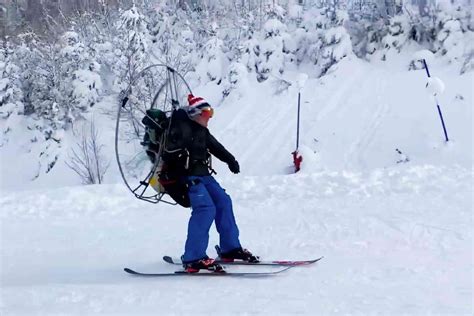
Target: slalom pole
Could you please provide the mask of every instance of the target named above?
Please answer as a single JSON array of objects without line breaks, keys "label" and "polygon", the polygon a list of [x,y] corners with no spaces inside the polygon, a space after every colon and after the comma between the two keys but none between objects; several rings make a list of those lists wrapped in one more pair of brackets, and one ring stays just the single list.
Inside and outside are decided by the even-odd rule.
[{"label": "slalom pole", "polygon": [[299,170],[300,172],[301,164],[303,158],[299,153],[298,151],[299,147],[299,140],[300,120],[300,113],[301,97],[301,93],[299,90],[298,94],[298,98],[297,117],[297,121],[296,142],[296,148],[294,152],[292,152],[293,157],[293,161],[295,168],[295,172],[296,174]]},{"label": "slalom pole", "polygon": [[299,139],[300,121],[300,108],[301,98],[301,94],[302,93],[298,92],[298,100],[297,117],[297,129],[296,146],[296,151],[298,151],[299,147]]},{"label": "slalom pole", "polygon": [[[439,116],[440,118],[444,133],[446,143],[447,142],[449,141],[447,131],[443,117],[440,106],[436,97],[437,96],[434,96],[438,111]],[[422,61],[424,65],[427,75],[428,78],[432,78],[431,77],[426,60],[426,59],[423,58]]]}]

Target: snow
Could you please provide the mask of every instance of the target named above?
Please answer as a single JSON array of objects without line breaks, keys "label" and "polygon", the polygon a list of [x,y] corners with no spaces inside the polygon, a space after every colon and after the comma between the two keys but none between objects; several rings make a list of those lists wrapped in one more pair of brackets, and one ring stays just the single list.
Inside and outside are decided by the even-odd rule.
[{"label": "snow", "polygon": [[284,32],[286,31],[287,27],[277,19],[270,19],[266,21],[263,27],[267,34],[271,34],[271,36],[274,36],[279,35]]},{"label": "snow", "polygon": [[434,58],[434,54],[430,51],[425,49],[415,52],[413,55],[414,59],[419,60],[423,60],[423,59],[428,63],[430,63]]},{"label": "snow", "polygon": [[297,19],[302,17],[304,11],[303,10],[303,6],[294,4],[290,4],[288,10],[288,16],[294,19]]},{"label": "snow", "polygon": [[305,84],[308,79],[308,75],[304,73],[299,73],[297,77],[296,82],[298,89],[298,90],[302,90],[303,89]]},{"label": "snow", "polygon": [[[41,135],[28,129],[29,121],[12,113],[12,119],[0,121],[0,130],[12,129],[0,142],[1,301],[0,315],[103,315],[199,315],[212,313],[220,315],[473,315],[472,184],[472,71],[460,76],[453,66],[434,60],[429,67],[446,85],[445,93],[438,95],[451,141],[445,144],[436,110],[425,92],[426,75],[424,70],[407,71],[412,54],[406,52],[398,55],[388,55],[387,62],[364,62],[353,57],[344,59],[326,76],[316,80],[311,65],[302,65],[296,70],[287,69],[280,79],[296,83],[277,95],[273,94],[274,77],[258,84],[254,74],[245,75],[243,64],[235,64],[234,86],[225,100],[213,81],[192,89],[196,95],[203,96],[215,106],[215,115],[210,124],[211,131],[240,161],[242,174],[231,175],[226,166],[214,159],[218,180],[232,197],[243,245],[265,259],[306,259],[323,256],[323,260],[311,267],[297,267],[271,278],[137,278],[123,273],[124,266],[151,273],[177,269],[161,261],[163,255],[180,256],[183,250],[190,210],[164,204],[154,205],[136,200],[123,184],[113,160],[103,185],[79,186],[80,180],[65,164],[68,148],[77,141],[71,133],[60,134],[62,147],[36,139]],[[114,120],[109,110],[117,107],[112,96],[92,108],[109,159],[113,159]],[[295,150],[297,93],[302,95],[300,152],[303,156],[302,171],[293,175],[291,151]],[[36,158],[45,146],[52,146],[49,155],[59,155],[55,167],[45,175]],[[216,256],[212,246],[218,242],[218,235],[213,227],[208,255]],[[241,267],[234,269],[254,271],[262,267]]]},{"label": "snow", "polygon": [[[138,315],[207,314],[210,310],[221,315],[244,314],[279,315],[302,314],[309,315],[366,314],[405,315],[466,315],[470,312],[472,264],[471,258],[472,211],[468,197],[472,192],[471,171],[460,167],[437,167],[427,165],[407,168],[380,169],[369,172],[336,171],[282,176],[219,176],[221,182],[233,196],[242,242],[264,258],[301,259],[325,255],[324,259],[315,266],[293,269],[276,277],[264,279],[146,279],[130,277],[121,270],[126,266],[145,271],[172,271],[176,268],[159,260],[165,254],[179,256],[183,247],[189,210],[162,204],[158,206],[136,201],[121,184],[113,185],[77,187],[14,193],[1,197],[3,227],[2,232],[2,315],[57,314],[65,313],[69,315],[118,314]],[[219,240],[213,228],[209,245],[213,245]]]},{"label": "snow", "polygon": [[429,94],[433,96],[435,96],[439,95],[443,93],[445,89],[445,85],[443,81],[440,78],[436,77],[431,77],[427,79],[427,81],[426,88]]}]

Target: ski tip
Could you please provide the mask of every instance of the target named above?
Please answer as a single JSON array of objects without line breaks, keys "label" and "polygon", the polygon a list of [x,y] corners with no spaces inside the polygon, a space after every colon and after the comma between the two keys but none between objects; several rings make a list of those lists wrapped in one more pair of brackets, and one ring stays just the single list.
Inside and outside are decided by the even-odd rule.
[{"label": "ski tip", "polygon": [[173,264],[174,264],[174,263],[173,259],[169,256],[163,256],[163,260],[168,263]]},{"label": "ski tip", "polygon": [[312,263],[316,263],[323,259],[325,257],[323,256],[322,256],[318,258],[310,261],[309,263],[312,264]]},{"label": "ski tip", "polygon": [[124,268],[124,271],[130,274],[136,274],[136,272],[128,268]]}]

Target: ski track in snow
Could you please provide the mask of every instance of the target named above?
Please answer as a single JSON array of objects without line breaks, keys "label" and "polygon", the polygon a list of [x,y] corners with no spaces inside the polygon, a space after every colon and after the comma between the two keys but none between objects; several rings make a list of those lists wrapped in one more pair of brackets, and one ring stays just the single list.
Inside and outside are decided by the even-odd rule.
[{"label": "ski track in snow", "polygon": [[351,75],[348,79],[340,81],[344,84],[339,85],[337,89],[331,90],[330,98],[323,102],[322,102],[324,106],[317,115],[317,121],[323,120],[328,117],[330,113],[335,112],[342,112],[346,106],[348,106],[352,103],[349,101],[351,96],[356,95],[355,90],[360,89],[360,85],[366,83],[371,77],[365,73],[362,69],[358,69],[354,72],[351,72]]},{"label": "ski track in snow", "polygon": [[[2,230],[1,258],[2,301],[0,308],[1,315],[64,314],[73,315],[116,314],[152,314],[169,315],[207,314],[211,311],[219,315],[236,314],[283,315],[287,314],[324,315],[350,314],[361,315],[466,315],[470,313],[472,264],[471,258],[472,226],[472,210],[468,199],[472,192],[472,170],[455,167],[418,166],[403,170],[377,170],[368,173],[328,172],[283,176],[225,178],[220,180],[233,197],[243,244],[266,259],[304,259],[324,255],[324,259],[312,267],[295,268],[275,277],[262,279],[244,278],[192,278],[148,279],[132,277],[121,271],[126,266],[147,272],[172,271],[177,268],[160,261],[163,255],[179,256],[183,247],[189,210],[165,205],[152,205],[133,199],[120,184],[32,191],[27,193],[10,193],[0,198]],[[215,255],[213,247],[219,239],[213,227],[208,255]],[[236,270],[261,268],[237,267]]]},{"label": "ski track in snow", "polygon": [[[345,168],[350,169],[356,167],[363,168],[363,169],[367,168],[367,159],[369,149],[374,141],[380,126],[383,124],[383,119],[390,111],[389,105],[385,101],[381,99],[380,94],[381,91],[386,91],[378,83],[374,91],[378,91],[375,104],[376,106],[371,117],[368,121],[361,134],[350,146],[348,151],[345,156],[346,163]],[[352,161],[356,162],[357,166],[353,166]]]}]

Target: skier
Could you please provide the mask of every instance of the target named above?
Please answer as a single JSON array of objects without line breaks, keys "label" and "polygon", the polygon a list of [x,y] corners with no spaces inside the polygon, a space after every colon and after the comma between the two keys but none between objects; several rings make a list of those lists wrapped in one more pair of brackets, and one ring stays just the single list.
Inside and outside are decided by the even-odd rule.
[{"label": "skier", "polygon": [[235,174],[240,172],[239,164],[232,154],[225,149],[211,134],[207,128],[209,120],[213,115],[214,110],[202,97],[194,97],[191,93],[188,97],[189,106],[178,110],[173,114],[171,125],[167,140],[166,152],[162,155],[164,162],[170,165],[177,164],[184,166],[180,179],[187,184],[192,211],[189,222],[184,254],[182,258],[183,266],[186,272],[195,273],[202,269],[219,271],[223,268],[206,254],[209,238],[209,231],[214,220],[220,237],[220,260],[225,261],[241,260],[258,263],[259,259],[246,249],[242,248],[239,239],[239,231],[234,216],[231,198],[213,177],[214,170],[210,166],[211,154],[227,164],[231,172]]}]

